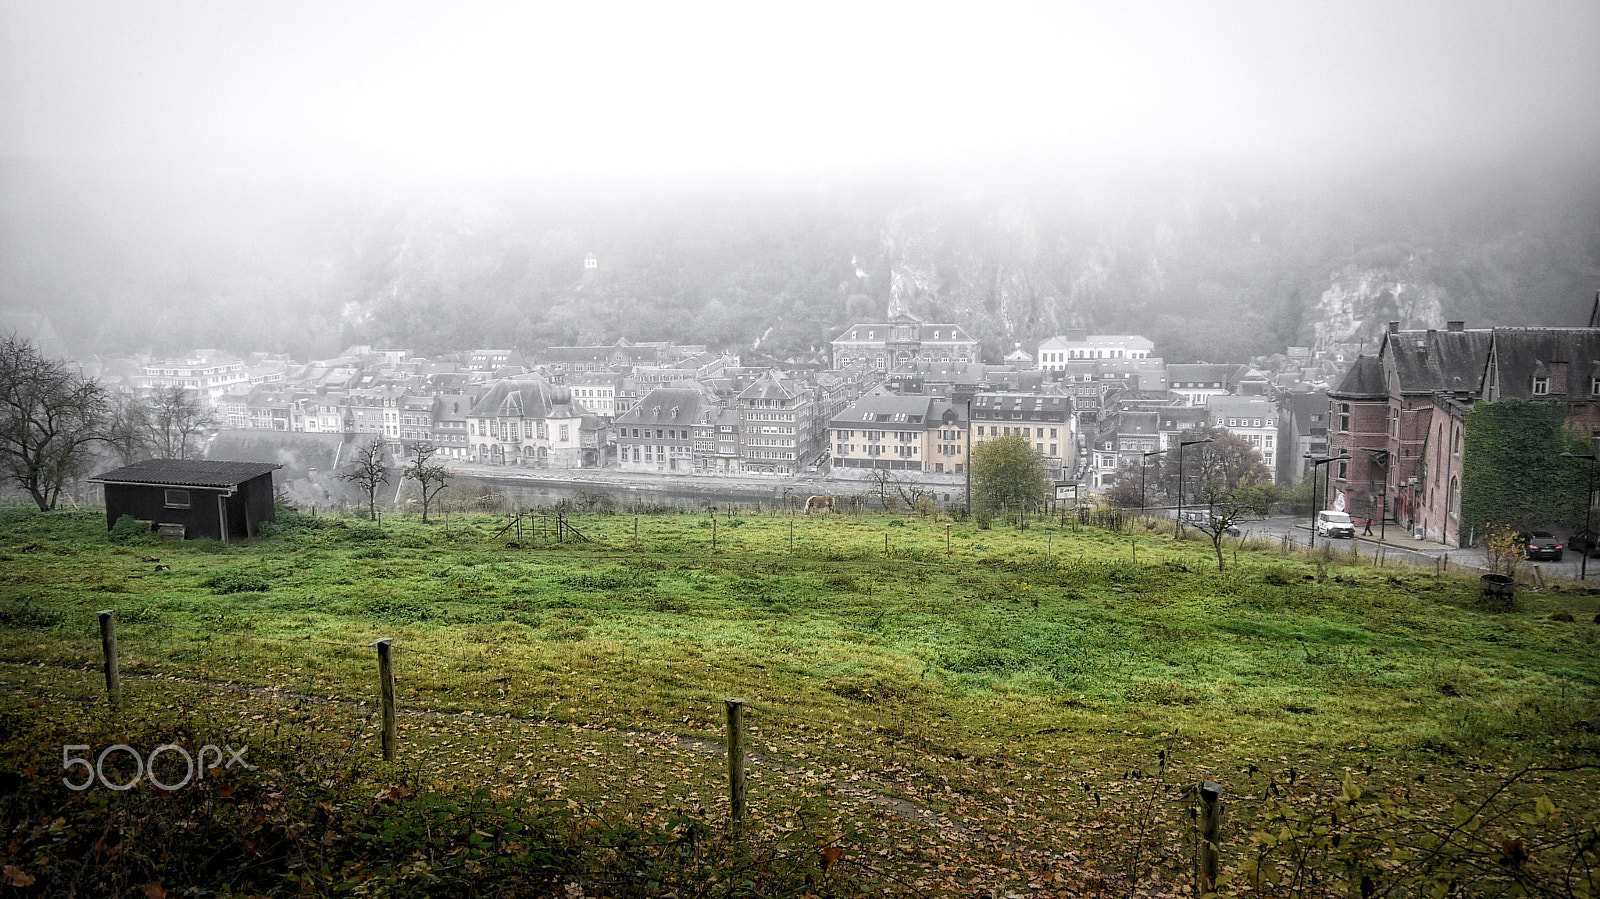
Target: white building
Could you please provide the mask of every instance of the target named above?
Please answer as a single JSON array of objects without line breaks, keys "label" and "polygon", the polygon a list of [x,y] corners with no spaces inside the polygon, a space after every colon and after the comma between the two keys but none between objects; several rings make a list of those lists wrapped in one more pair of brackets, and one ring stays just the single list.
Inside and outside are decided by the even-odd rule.
[{"label": "white building", "polygon": [[570,375],[566,378],[566,383],[571,389],[573,398],[591,412],[606,419],[616,418],[617,412],[617,388],[622,379],[622,375],[606,372],[584,372]]},{"label": "white building", "polygon": [[214,350],[200,350],[192,357],[179,361],[153,361],[142,366],[141,372],[134,380],[135,388],[143,390],[170,387],[180,387],[194,391],[211,403],[236,386],[247,387],[251,381],[242,359],[224,356]]},{"label": "white building", "polygon": [[1147,359],[1153,354],[1154,344],[1149,339],[1135,335],[1091,335],[1081,331],[1074,331],[1051,337],[1039,343],[1035,355],[1039,368],[1046,370],[1064,370],[1068,362],[1101,359]]}]

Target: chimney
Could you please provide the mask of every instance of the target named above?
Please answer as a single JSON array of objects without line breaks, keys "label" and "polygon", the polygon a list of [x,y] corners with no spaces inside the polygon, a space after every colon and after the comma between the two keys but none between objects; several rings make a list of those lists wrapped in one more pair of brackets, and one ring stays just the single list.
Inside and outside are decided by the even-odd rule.
[{"label": "chimney", "polygon": [[1447,324],[1447,330],[1451,332],[1460,332],[1464,331],[1464,321],[1449,321]]},{"label": "chimney", "polygon": [[1388,332],[1391,334],[1396,334],[1400,331],[1400,321],[1390,321],[1388,324]]}]

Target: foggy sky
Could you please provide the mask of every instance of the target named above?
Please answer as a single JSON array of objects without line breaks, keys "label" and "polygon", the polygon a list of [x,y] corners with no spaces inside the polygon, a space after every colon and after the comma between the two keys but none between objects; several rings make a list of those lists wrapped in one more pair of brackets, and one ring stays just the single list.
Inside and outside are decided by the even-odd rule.
[{"label": "foggy sky", "polygon": [[1600,146],[1600,1],[1443,2],[971,3],[559,3],[100,2],[0,0],[0,154],[145,166],[177,165],[289,173],[379,172],[421,180],[755,175],[878,167],[978,166],[1016,160],[1064,165],[1116,161],[1154,164],[1210,159],[1293,168],[1507,155]]}]

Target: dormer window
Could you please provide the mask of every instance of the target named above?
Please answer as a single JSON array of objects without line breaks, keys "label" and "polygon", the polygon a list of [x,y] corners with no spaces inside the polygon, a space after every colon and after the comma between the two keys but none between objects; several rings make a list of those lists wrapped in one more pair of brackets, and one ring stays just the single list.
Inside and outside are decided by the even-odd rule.
[{"label": "dormer window", "polygon": [[1591,395],[1600,395],[1600,375],[1591,377],[1591,387],[1590,391]]},{"label": "dormer window", "polygon": [[1548,376],[1537,376],[1533,378],[1532,389],[1533,396],[1545,396],[1549,394],[1550,388],[1550,380]]}]

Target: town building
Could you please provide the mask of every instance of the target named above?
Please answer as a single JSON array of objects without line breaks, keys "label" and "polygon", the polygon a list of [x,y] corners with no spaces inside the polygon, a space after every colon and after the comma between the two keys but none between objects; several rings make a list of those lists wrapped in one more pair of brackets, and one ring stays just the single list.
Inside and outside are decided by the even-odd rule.
[{"label": "town building", "polygon": [[223,394],[236,387],[247,388],[250,380],[243,361],[235,357],[225,355],[216,350],[197,350],[194,355],[181,360],[154,361],[144,364],[134,381],[134,387],[139,391],[176,387],[193,390],[209,404],[213,404]]},{"label": "town building", "polygon": [[570,388],[554,386],[541,375],[526,375],[496,382],[467,414],[468,438],[473,461],[545,468],[575,468],[593,466],[599,463],[603,427],[598,418],[573,399]]},{"label": "town building", "polygon": [[618,413],[617,406],[617,389],[624,376],[611,372],[584,372],[569,375],[564,382],[572,389],[574,398],[586,408],[605,419],[614,419]]},{"label": "town building", "polygon": [[[1362,518],[1388,519],[1408,531],[1414,528],[1428,502],[1423,477],[1424,450],[1435,415],[1436,395],[1470,397],[1480,391],[1494,331],[1487,329],[1466,329],[1463,322],[1451,321],[1445,329],[1402,330],[1397,322],[1391,322],[1375,355],[1359,355],[1337,387],[1330,391],[1329,456],[1350,455],[1350,460],[1332,463],[1322,504]],[[1438,520],[1434,540],[1456,529],[1446,521]],[[1459,517],[1459,508],[1445,513],[1441,518]],[[1447,483],[1438,495],[1448,497]]]},{"label": "town building", "polygon": [[964,472],[966,461],[966,429],[962,410],[947,400],[923,395],[904,396],[886,392],[873,392],[860,398],[829,421],[833,465],[838,470],[869,469],[904,470],[951,474]]},{"label": "town building", "polygon": [[1047,370],[1064,370],[1068,363],[1083,360],[1143,359],[1153,355],[1154,344],[1149,339],[1135,335],[1089,335],[1086,330],[1078,329],[1048,338],[1037,345],[1035,356],[1039,368]]},{"label": "town building", "polygon": [[1325,391],[1290,393],[1280,402],[1280,414],[1285,419],[1283,447],[1279,457],[1278,472],[1279,483],[1289,485],[1298,483],[1310,474],[1312,459],[1328,457],[1329,396]]},{"label": "town building", "polygon": [[618,466],[625,471],[677,472],[688,473],[704,469],[706,460],[697,466],[695,450],[695,429],[705,424],[707,413],[718,421],[720,411],[706,391],[698,387],[660,387],[647,392],[634,407],[614,420],[612,430],[617,449]]},{"label": "town building", "polygon": [[832,342],[834,369],[860,365],[883,371],[916,362],[979,362],[978,343],[959,326],[951,323],[926,323],[910,313],[899,313],[886,322],[854,324]]},{"label": "town building", "polygon": [[826,423],[819,415],[819,406],[814,391],[782,372],[770,370],[764,372],[734,398],[734,406],[741,414],[741,473],[791,475],[819,460],[825,451]]},{"label": "town building", "polygon": [[1076,446],[1071,403],[1067,397],[1059,395],[1003,393],[982,393],[973,397],[970,403],[971,440],[974,447],[996,437],[1018,435],[1027,437],[1044,460],[1048,476],[1053,480],[1062,480],[1069,469],[1069,461],[1075,457]]},{"label": "town building", "polygon": [[1277,467],[1282,434],[1281,417],[1276,404],[1261,396],[1236,396],[1223,395],[1209,397],[1206,406],[1209,426],[1227,431],[1248,443],[1260,454],[1272,481],[1277,482]]}]

